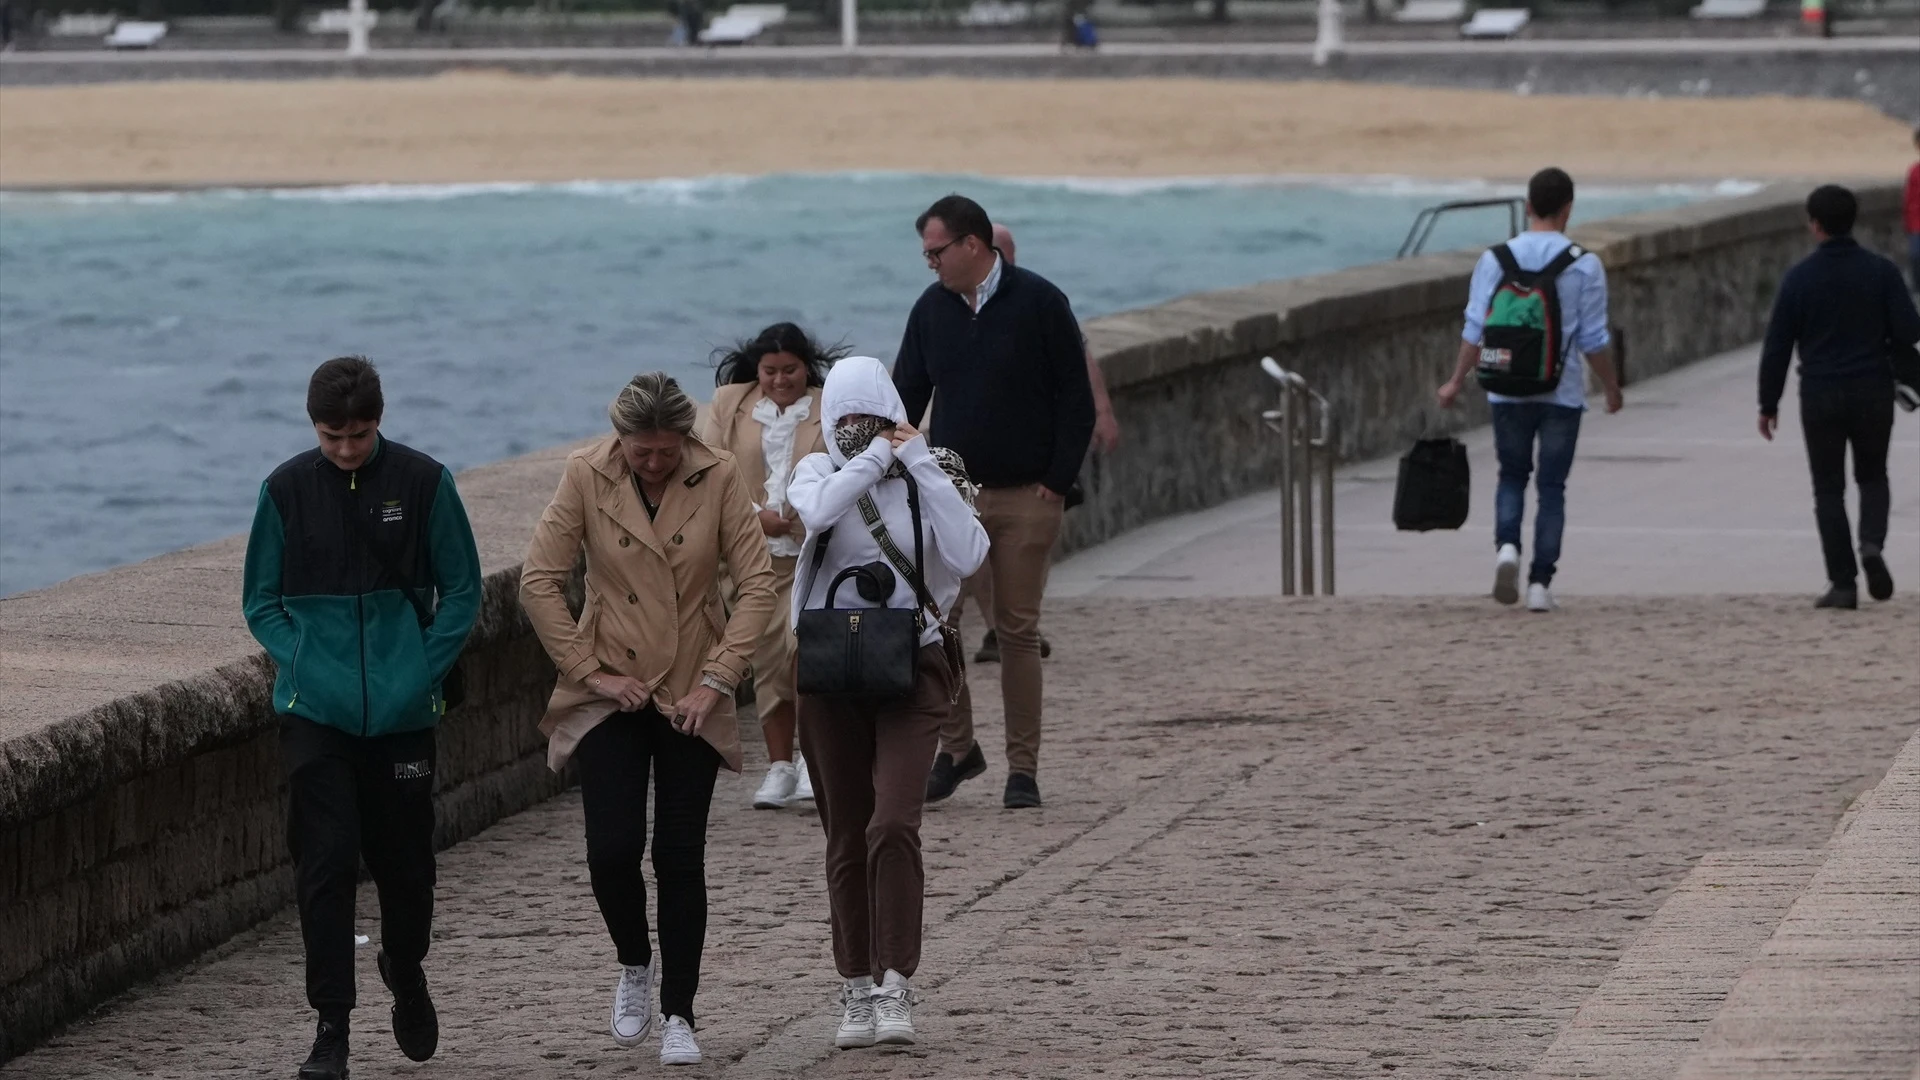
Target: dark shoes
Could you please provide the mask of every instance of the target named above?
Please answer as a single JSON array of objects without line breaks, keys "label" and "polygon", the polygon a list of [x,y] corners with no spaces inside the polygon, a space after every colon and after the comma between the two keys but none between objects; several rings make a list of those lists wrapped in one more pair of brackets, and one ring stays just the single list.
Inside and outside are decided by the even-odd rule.
[{"label": "dark shoes", "polygon": [[926,802],[938,802],[951,796],[961,782],[981,775],[988,767],[982,750],[977,741],[957,764],[950,754],[942,752],[937,755],[927,782]]},{"label": "dark shoes", "polygon": [[1856,588],[1834,586],[1816,602],[1816,608],[1827,608],[1853,610],[1858,608],[1858,596]]},{"label": "dark shoes", "polygon": [[399,977],[396,966],[382,949],[376,958],[383,982],[396,998],[391,1013],[395,1041],[406,1057],[415,1062],[423,1062],[432,1058],[437,1048],[439,1031],[436,1011],[428,991],[424,973],[417,966],[409,977]]},{"label": "dark shoes", "polygon": [[1036,779],[1030,775],[1018,772],[1009,774],[1006,785],[1003,804],[1006,809],[1035,808],[1042,806],[1041,799]]},{"label": "dark shoes", "polygon": [[[1001,662],[1001,654],[996,631],[989,629],[983,639],[982,644],[974,659],[976,664],[996,664]],[[1043,660],[1050,658],[1052,651],[1050,643],[1043,635],[1041,639],[1040,653]]]},{"label": "dark shoes", "polygon": [[1876,601],[1883,601],[1891,598],[1894,592],[1894,583],[1889,569],[1883,555],[1878,552],[1862,553],[1860,562],[1866,578],[1869,596]]},{"label": "dark shoes", "polygon": [[321,1020],[318,1025],[316,1037],[307,1061],[299,1068],[298,1080],[348,1080],[348,1028],[344,1022]]}]

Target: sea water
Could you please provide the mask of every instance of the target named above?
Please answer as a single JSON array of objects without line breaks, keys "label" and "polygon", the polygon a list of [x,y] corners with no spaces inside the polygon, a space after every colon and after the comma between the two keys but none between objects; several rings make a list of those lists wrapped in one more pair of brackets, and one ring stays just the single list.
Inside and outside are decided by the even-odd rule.
[{"label": "sea water", "polygon": [[[825,340],[891,361],[910,305],[931,280],[912,227],[916,214],[949,190],[966,191],[1017,232],[1019,261],[1062,287],[1083,319],[1181,295],[1391,259],[1419,208],[1446,198],[1505,193],[1481,186],[1375,181],[1010,181],[951,176],[865,174],[548,185],[391,186],[166,193],[0,195],[0,596],[244,530],[267,472],[314,442],[303,408],[307,376],[324,358],[363,353],[380,365],[388,403],[383,432],[461,469],[606,430],[605,404],[633,373],[664,368],[702,399],[712,388],[712,352],[777,320],[796,320]],[[1577,213],[1585,220],[1705,198],[1716,189],[1647,187],[1583,191]],[[1484,244],[1505,238],[1506,212],[1493,209],[1443,221],[1428,250]]]}]

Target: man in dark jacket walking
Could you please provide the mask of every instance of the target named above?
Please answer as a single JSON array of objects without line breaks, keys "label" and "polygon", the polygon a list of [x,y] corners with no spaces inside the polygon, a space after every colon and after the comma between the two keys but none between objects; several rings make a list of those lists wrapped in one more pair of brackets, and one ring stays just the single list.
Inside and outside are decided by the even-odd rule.
[{"label": "man in dark jacket walking", "polygon": [[309,1004],[320,1014],[317,1037],[299,1080],[340,1080],[347,1075],[348,1015],[355,1004],[354,895],[363,856],[378,889],[381,906],[380,974],[394,996],[394,1037],[408,1058],[424,1062],[437,1048],[438,1024],[421,964],[430,943],[435,869],[432,845],[435,727],[447,707],[443,690],[478,614],[481,590],[479,555],[450,471],[428,456],[378,436],[384,402],[377,373],[365,358],[345,357],[322,363],[309,382],[308,411],[320,445],[280,465],[262,485],[244,565],[244,610],[250,629],[278,668],[273,694],[289,788],[288,838],[295,865]]},{"label": "man in dark jacket walking", "polygon": [[[958,452],[981,491],[975,503],[989,537],[994,611],[988,614],[1000,644],[1009,772],[1003,802],[1008,809],[1041,805],[1036,776],[1042,714],[1041,608],[1052,552],[1061,527],[1066,495],[1076,480],[1094,431],[1095,411],[1083,338],[1066,297],[1047,280],[1006,260],[994,249],[991,219],[977,203],[956,194],[937,201],[916,223],[925,259],[938,278],[914,304],[896,361],[893,378],[910,418],[922,418],[936,390],[940,398],[931,423],[930,441]],[[942,745],[929,778],[927,798],[938,801],[987,767],[974,735],[969,697],[963,697],[942,731]]]},{"label": "man in dark jacket walking", "polygon": [[[1848,189],[1830,185],[1817,188],[1806,202],[1810,229],[1820,246],[1790,270],[1782,281],[1764,341],[1759,374],[1759,434],[1772,441],[1791,356],[1798,349],[1802,424],[1814,487],[1815,511],[1830,586],[1817,606],[1850,609],[1857,607],[1857,573],[1864,569],[1870,596],[1883,601],[1893,594],[1894,584],[1883,553],[1888,530],[1891,498],[1887,469],[1895,400],[1891,358],[1893,349],[1920,341],[1920,317],[1895,264],[1863,247],[1851,236],[1858,202]],[[1845,464],[1850,446],[1860,495],[1859,560],[1856,564],[1845,503]]]}]

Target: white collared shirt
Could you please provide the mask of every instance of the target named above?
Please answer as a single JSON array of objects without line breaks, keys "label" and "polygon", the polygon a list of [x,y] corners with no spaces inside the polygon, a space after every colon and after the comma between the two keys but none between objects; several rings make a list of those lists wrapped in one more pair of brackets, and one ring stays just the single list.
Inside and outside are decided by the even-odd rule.
[{"label": "white collared shirt", "polygon": [[[793,471],[798,426],[811,415],[811,397],[805,397],[783,410],[770,399],[763,397],[753,406],[752,417],[762,426],[762,449],[767,471],[764,488],[764,502],[758,507],[784,514],[787,505],[786,490]],[[789,535],[768,537],[769,552],[777,556],[791,557],[800,554],[800,543]]]},{"label": "white collared shirt", "polygon": [[972,310],[977,314],[996,292],[1002,282],[1003,260],[996,252],[996,258],[992,270],[979,286],[974,290],[971,299]]}]

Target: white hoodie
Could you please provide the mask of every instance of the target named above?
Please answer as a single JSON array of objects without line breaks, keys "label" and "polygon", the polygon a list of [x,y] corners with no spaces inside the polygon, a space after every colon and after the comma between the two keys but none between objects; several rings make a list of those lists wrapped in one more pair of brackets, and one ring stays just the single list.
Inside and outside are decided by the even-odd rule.
[{"label": "white hoodie", "polygon": [[[923,435],[908,441],[896,452],[885,438],[876,438],[863,453],[849,460],[842,454],[832,433],[841,417],[856,414],[880,415],[900,424],[907,421],[905,408],[883,363],[871,357],[849,357],[830,368],[823,391],[822,425],[829,453],[809,455],[799,463],[787,488],[787,500],[807,529],[798,562],[791,620],[796,627],[801,609],[825,607],[830,582],[844,569],[886,559],[857,509],[858,498],[870,492],[894,543],[909,560],[914,557],[912,518],[904,479],[882,479],[897,460],[905,466],[918,484],[925,552],[922,578],[942,613],[952,611],[963,580],[978,570],[989,551],[986,531],[932,454]],[[885,607],[910,610],[918,605],[907,577],[896,573],[895,588]],[[848,608],[871,606],[848,581],[834,598],[837,607]],[[823,565],[809,586],[809,574],[820,535],[833,529]],[[940,641],[939,626],[930,613],[922,645]]]}]

